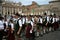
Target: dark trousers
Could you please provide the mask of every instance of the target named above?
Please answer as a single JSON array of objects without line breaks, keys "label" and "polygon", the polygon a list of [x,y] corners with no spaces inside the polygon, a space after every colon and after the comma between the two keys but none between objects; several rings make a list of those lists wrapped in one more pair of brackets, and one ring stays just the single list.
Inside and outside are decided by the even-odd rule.
[{"label": "dark trousers", "polygon": [[26,25],[25,24],[22,24],[22,29],[24,32]]},{"label": "dark trousers", "polygon": [[32,36],[31,40],[35,40],[35,32],[34,32],[31,34]]},{"label": "dark trousers", "polygon": [[0,30],[0,40],[4,39],[3,38],[3,30]]},{"label": "dark trousers", "polygon": [[12,34],[10,29],[8,32],[8,40],[15,40],[14,30]]}]

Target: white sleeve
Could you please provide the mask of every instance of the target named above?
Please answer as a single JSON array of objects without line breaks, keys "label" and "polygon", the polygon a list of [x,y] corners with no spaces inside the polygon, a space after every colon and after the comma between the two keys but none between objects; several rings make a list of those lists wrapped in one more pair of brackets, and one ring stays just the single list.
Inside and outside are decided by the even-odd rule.
[{"label": "white sleeve", "polygon": [[19,26],[22,27],[22,22],[23,21],[19,20]]},{"label": "white sleeve", "polygon": [[32,18],[32,19],[34,23],[34,18]]},{"label": "white sleeve", "polygon": [[58,20],[59,22],[59,17]]},{"label": "white sleeve", "polygon": [[49,22],[49,17],[47,17],[47,22]]},{"label": "white sleeve", "polygon": [[57,23],[59,20],[59,18],[56,18]]},{"label": "white sleeve", "polygon": [[14,24],[11,24],[11,28],[14,29]]},{"label": "white sleeve", "polygon": [[6,22],[6,26],[8,26],[8,22]]},{"label": "white sleeve", "polygon": [[32,27],[33,26],[33,22],[31,22]]},{"label": "white sleeve", "polygon": [[28,19],[26,17],[26,23],[28,23]]},{"label": "white sleeve", "polygon": [[53,17],[53,22],[51,23],[54,23],[54,19]]},{"label": "white sleeve", "polygon": [[40,23],[42,23],[42,17],[40,20]]},{"label": "white sleeve", "polygon": [[33,25],[34,25],[32,21],[31,23],[32,27],[32,31],[33,29]]}]

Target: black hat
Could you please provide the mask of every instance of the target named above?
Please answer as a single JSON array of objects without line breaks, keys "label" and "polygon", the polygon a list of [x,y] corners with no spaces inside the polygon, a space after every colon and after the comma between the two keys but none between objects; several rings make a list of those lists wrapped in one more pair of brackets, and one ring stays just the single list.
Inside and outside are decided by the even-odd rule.
[{"label": "black hat", "polygon": [[14,15],[19,16],[21,15],[17,13]]},{"label": "black hat", "polygon": [[4,19],[1,15],[0,17],[0,20]]},{"label": "black hat", "polygon": [[47,13],[44,13],[45,16]]},{"label": "black hat", "polygon": [[53,15],[56,16],[56,14]]},{"label": "black hat", "polygon": [[49,15],[52,17],[52,14]]}]

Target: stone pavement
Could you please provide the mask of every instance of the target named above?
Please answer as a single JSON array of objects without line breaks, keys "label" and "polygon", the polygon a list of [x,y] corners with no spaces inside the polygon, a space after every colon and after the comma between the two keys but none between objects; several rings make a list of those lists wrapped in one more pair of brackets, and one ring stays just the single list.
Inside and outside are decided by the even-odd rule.
[{"label": "stone pavement", "polygon": [[[54,31],[54,32],[50,32],[50,33],[46,34],[43,37],[37,37],[35,38],[36,40],[60,40],[60,31]],[[25,39],[25,37],[22,37],[22,40],[24,40]],[[3,40],[5,40],[4,38]],[[23,39],[24,38],[24,39]]]},{"label": "stone pavement", "polygon": [[36,38],[36,40],[60,40],[60,31],[57,31],[53,32],[46,34],[42,37]]}]

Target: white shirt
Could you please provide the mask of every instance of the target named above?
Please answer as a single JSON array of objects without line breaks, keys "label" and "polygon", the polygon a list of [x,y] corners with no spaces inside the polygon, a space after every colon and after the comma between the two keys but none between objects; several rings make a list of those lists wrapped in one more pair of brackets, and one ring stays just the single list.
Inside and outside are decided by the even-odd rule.
[{"label": "white shirt", "polygon": [[49,16],[47,16],[47,22],[49,22]]},{"label": "white shirt", "polygon": [[52,23],[56,22],[55,21],[55,18],[53,18],[53,22]]},{"label": "white shirt", "polygon": [[30,33],[32,33],[33,27],[33,22],[31,21],[27,21],[27,23],[31,23],[32,27],[32,30],[31,28]]},{"label": "white shirt", "polygon": [[22,24],[26,23],[25,22],[25,18],[22,18]]},{"label": "white shirt", "polygon": [[56,22],[60,21],[59,20],[59,18],[56,18]]},{"label": "white shirt", "polygon": [[12,29],[14,29],[14,24],[12,23],[10,23]]},{"label": "white shirt", "polygon": [[43,19],[41,17],[40,19],[40,23],[43,23]]},{"label": "white shirt", "polygon": [[27,23],[31,23],[32,28],[33,28],[33,24],[34,25],[32,21],[27,21]]},{"label": "white shirt", "polygon": [[3,29],[4,29],[3,21],[0,20],[0,30]]},{"label": "white shirt", "polygon": [[32,20],[34,23],[34,18],[32,16]]},{"label": "white shirt", "polygon": [[26,24],[28,22],[28,18],[26,16]]},{"label": "white shirt", "polygon": [[5,26],[8,26],[8,22],[7,21],[3,22],[7,25]]},{"label": "white shirt", "polygon": [[19,26],[22,27],[22,20],[20,18],[19,22]]},{"label": "white shirt", "polygon": [[18,19],[14,18],[13,17],[13,21],[16,21]]}]

